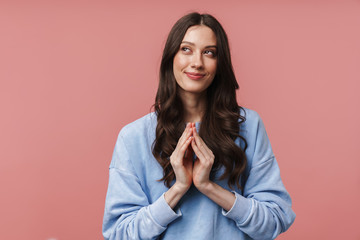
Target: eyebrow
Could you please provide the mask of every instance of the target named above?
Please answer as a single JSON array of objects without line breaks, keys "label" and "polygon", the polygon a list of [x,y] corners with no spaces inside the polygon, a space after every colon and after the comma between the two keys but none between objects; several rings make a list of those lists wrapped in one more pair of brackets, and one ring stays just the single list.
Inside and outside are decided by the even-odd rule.
[{"label": "eyebrow", "polygon": [[[180,43],[183,43],[181,44],[185,43],[190,45],[195,46],[195,44],[191,42],[185,41],[184,41]],[[211,47],[216,48],[218,47],[215,45],[210,45],[205,47],[206,48],[213,48]]]}]

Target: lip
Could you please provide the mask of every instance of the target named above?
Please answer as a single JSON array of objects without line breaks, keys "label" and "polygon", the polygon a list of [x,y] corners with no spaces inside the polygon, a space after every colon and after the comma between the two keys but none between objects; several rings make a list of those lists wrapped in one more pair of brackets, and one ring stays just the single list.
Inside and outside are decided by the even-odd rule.
[{"label": "lip", "polygon": [[194,80],[198,80],[204,77],[205,75],[206,74],[199,73],[189,72],[185,72],[185,73],[190,79]]}]

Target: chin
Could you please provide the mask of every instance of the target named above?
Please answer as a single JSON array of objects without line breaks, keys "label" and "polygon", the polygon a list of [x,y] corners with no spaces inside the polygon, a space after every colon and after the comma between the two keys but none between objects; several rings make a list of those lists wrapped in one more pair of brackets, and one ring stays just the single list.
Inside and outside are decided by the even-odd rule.
[{"label": "chin", "polygon": [[181,88],[181,92],[184,93],[189,94],[187,93],[194,94],[200,94],[206,91],[206,87],[205,89],[201,88],[202,89],[196,88]]}]

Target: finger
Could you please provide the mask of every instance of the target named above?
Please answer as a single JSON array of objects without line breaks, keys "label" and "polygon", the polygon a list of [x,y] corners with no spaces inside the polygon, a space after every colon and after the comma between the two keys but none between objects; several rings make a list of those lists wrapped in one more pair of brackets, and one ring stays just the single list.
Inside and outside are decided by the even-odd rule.
[{"label": "finger", "polygon": [[195,140],[196,139],[192,140],[191,144],[192,148],[196,155],[198,159],[202,162],[206,159],[203,153],[197,145]]},{"label": "finger", "polygon": [[178,152],[178,156],[182,158],[184,157],[185,153],[185,152],[188,148],[191,142],[193,137],[191,135],[184,143],[180,148]]},{"label": "finger", "polygon": [[212,151],[210,150],[202,139],[199,135],[196,130],[196,128],[193,128],[193,135],[195,139],[195,141],[199,149],[205,154],[207,154],[211,156],[213,155]]},{"label": "finger", "polygon": [[186,123],[186,126],[180,138],[179,137],[179,141],[182,140],[187,133],[188,129],[192,126],[191,125],[189,122],[187,125]]},{"label": "finger", "polygon": [[186,127],[178,141],[177,147],[178,146],[180,146],[181,147],[188,138],[188,137],[192,135],[191,127],[191,123],[188,123],[186,126]]},{"label": "finger", "polygon": [[[181,159],[182,162],[182,160],[187,147],[190,143],[186,143],[188,139],[192,134],[192,132],[191,128],[192,124],[190,123],[188,123],[181,136],[179,139],[175,149],[174,150],[171,156],[176,158],[177,159]],[[180,150],[184,148],[186,149],[184,150]],[[184,145],[185,143],[185,147]]]},{"label": "finger", "polygon": [[211,165],[214,161],[214,159],[215,157],[212,151],[211,151],[203,140],[195,130],[193,133],[196,145],[202,154],[204,159],[204,160],[212,162],[211,163]]},{"label": "finger", "polygon": [[192,141],[192,148],[193,148],[195,153],[199,160],[198,160],[201,165],[206,169],[210,170],[212,167],[214,162],[214,158],[210,156],[203,153],[196,144],[196,142],[194,141]]},{"label": "finger", "polygon": [[179,166],[183,166],[184,160],[185,151],[187,150],[191,142],[192,138],[192,137],[193,136],[189,137],[181,147],[177,147],[174,151],[170,158],[171,165],[174,167],[172,168],[176,168],[176,166],[181,167]]}]

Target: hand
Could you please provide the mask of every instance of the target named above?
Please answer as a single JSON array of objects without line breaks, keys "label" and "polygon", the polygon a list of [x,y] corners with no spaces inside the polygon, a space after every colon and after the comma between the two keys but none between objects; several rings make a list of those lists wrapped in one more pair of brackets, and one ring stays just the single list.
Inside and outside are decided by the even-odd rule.
[{"label": "hand", "polygon": [[195,186],[200,192],[208,186],[211,182],[209,178],[210,178],[210,174],[214,161],[215,157],[213,153],[207,146],[205,143],[198,134],[195,127],[193,127],[192,130],[193,134],[193,138],[191,142],[191,146],[197,157],[196,161],[194,163],[192,174],[193,182]]},{"label": "hand", "polygon": [[186,192],[190,187],[192,183],[193,167],[193,151],[190,144],[192,140],[193,130],[192,132],[193,123],[188,123],[182,135],[179,140],[177,145],[174,151],[170,157],[170,162],[174,171],[176,179],[174,186],[176,185],[182,192]]}]

